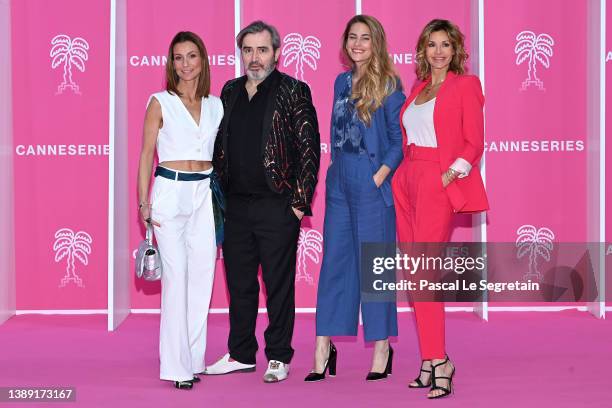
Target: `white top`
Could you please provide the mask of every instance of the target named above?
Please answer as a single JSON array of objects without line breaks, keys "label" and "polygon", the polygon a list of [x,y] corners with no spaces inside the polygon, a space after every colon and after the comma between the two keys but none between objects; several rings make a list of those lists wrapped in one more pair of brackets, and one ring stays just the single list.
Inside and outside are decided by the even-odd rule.
[{"label": "white top", "polygon": [[407,108],[404,113],[402,120],[407,136],[407,143],[423,147],[437,147],[437,140],[434,125],[433,116],[436,97],[420,105],[416,105],[414,100]]},{"label": "white top", "polygon": [[[435,130],[433,117],[436,97],[424,103],[417,106],[414,99],[405,111],[402,118],[402,123],[406,131],[408,145],[415,144],[415,146],[437,148],[437,139]],[[459,157],[455,161],[450,167],[461,174],[457,177],[462,178],[468,175],[472,166],[467,160]]]},{"label": "white top", "polygon": [[178,95],[163,91],[150,96],[147,106],[154,96],[160,104],[162,112],[163,124],[159,131],[157,139],[157,151],[159,162],[185,160],[211,161],[213,156],[214,144],[219,126],[224,113],[222,103],[218,97],[211,95],[202,99],[199,126],[195,121]]}]

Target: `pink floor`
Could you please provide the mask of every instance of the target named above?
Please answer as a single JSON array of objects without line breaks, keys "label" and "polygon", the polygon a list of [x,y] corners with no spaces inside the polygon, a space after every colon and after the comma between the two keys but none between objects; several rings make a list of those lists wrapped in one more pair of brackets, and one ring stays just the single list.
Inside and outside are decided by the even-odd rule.
[{"label": "pink floor", "polygon": [[[392,341],[396,354],[393,377],[383,382],[365,383],[364,377],[369,368],[371,346],[364,346],[362,339],[341,338],[336,340],[339,355],[338,376],[319,383],[306,384],[302,380],[310,368],[313,345],[314,315],[298,315],[294,338],[295,356],[288,381],[277,384],[264,384],[261,380],[265,366],[265,357],[260,350],[257,372],[205,378],[190,391],[175,390],[170,384],[157,379],[158,315],[133,315],[114,333],[107,333],[105,316],[16,316],[0,327],[0,387],[27,386],[75,386],[77,391],[77,403],[28,404],[20,403],[12,406],[123,407],[402,407],[432,406],[465,407],[581,407],[612,407],[612,321],[597,320],[586,313],[568,311],[555,313],[493,313],[489,323],[483,323],[469,313],[449,313],[447,320],[448,351],[457,366],[455,394],[446,400],[427,401],[423,390],[408,390],[407,383],[416,375],[419,362],[411,314],[400,313],[400,337]],[[210,315],[207,363],[224,354],[227,332],[227,315]],[[267,316],[260,315],[257,338],[261,339]],[[0,408],[12,405],[0,402]]]}]

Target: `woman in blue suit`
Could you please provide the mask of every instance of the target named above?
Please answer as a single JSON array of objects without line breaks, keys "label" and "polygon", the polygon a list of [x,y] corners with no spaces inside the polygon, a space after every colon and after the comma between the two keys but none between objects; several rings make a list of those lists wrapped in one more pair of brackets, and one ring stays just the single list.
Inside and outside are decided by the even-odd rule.
[{"label": "woman in blue suit", "polygon": [[357,335],[360,305],[363,319],[365,341],[375,341],[372,363],[366,381],[385,379],[392,369],[393,350],[390,346],[388,338],[397,335],[397,314],[395,300],[385,301],[362,302],[360,283],[360,261],[361,243],[368,242],[394,243],[396,238],[395,215],[390,181],[393,172],[402,160],[402,133],[399,120],[399,113],[405,99],[400,82],[395,73],[387,51],[386,36],[382,25],[373,17],[358,14],[347,23],[343,36],[343,51],[353,69],[338,76],[334,86],[334,102],[331,129],[332,162],[328,170],[326,182],[326,208],[324,228],[324,255],[319,280],[316,319],[316,346],[313,370],[304,380],[310,382],[324,379],[327,369],[332,377],[336,371],[337,351],[329,336]]}]

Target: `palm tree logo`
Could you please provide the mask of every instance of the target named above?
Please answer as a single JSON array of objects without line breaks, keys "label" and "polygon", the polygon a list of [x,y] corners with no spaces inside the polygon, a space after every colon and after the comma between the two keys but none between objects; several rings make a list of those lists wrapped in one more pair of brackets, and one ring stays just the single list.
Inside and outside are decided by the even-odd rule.
[{"label": "palm tree logo", "polygon": [[79,231],[75,233],[70,228],[60,228],[54,235],[55,240],[53,245],[53,249],[55,253],[55,262],[59,262],[66,257],[66,274],[62,279],[59,287],[65,287],[69,282],[73,282],[79,287],[83,287],[82,279],[76,274],[75,265],[75,259],[79,260],[84,265],[88,265],[88,256],[91,252],[92,237],[87,232],[83,231]]},{"label": "palm tree logo", "polygon": [[68,36],[60,33],[51,40],[52,47],[50,52],[50,56],[52,60],[51,64],[52,70],[63,64],[63,81],[58,87],[56,95],[62,94],[65,89],[70,89],[76,94],[80,95],[79,86],[72,80],[72,67],[74,66],[81,72],[85,72],[85,63],[88,59],[88,54],[89,44],[85,39],[78,37],[72,39]]},{"label": "palm tree logo", "polygon": [[294,63],[296,65],[295,76],[298,79],[306,82],[304,75],[304,63],[308,65],[312,70],[317,71],[317,61],[320,57],[321,42],[318,38],[309,35],[304,38],[300,33],[290,33],[285,36],[283,40],[282,55],[284,57],[283,67],[286,67]]},{"label": "palm tree logo", "polygon": [[313,275],[307,272],[306,265],[306,258],[310,259],[313,263],[319,263],[323,247],[322,246],[323,238],[321,233],[314,229],[305,230],[304,228],[300,228],[300,232],[298,240],[297,259],[297,267],[296,282],[303,280],[312,286],[314,283]]},{"label": "palm tree logo", "polygon": [[554,245],[552,241],[555,237],[554,233],[549,228],[543,227],[538,229],[532,225],[523,225],[518,228],[517,233],[518,237],[516,241],[517,253],[517,260],[529,253],[529,267],[528,271],[523,277],[524,280],[535,279],[541,281],[543,277],[542,273],[538,270],[537,263],[537,258],[540,257],[547,261],[550,261],[550,255]]},{"label": "palm tree logo", "polygon": [[517,66],[528,60],[528,70],[527,77],[522,84],[521,90],[526,90],[529,86],[533,85],[537,86],[539,90],[545,90],[543,82],[537,76],[536,66],[538,62],[548,69],[550,65],[550,59],[553,55],[554,40],[550,35],[543,33],[537,35],[531,31],[521,31],[516,37],[515,55],[517,53],[516,62]]}]

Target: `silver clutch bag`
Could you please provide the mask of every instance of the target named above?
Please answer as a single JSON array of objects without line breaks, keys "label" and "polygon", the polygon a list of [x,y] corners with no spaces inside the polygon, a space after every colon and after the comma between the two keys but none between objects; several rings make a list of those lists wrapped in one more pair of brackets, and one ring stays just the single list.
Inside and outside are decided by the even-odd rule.
[{"label": "silver clutch bag", "polygon": [[137,277],[150,281],[155,281],[161,279],[162,269],[162,264],[158,248],[153,243],[153,226],[148,222],[146,230],[146,237],[140,244],[136,256],[135,265]]}]

